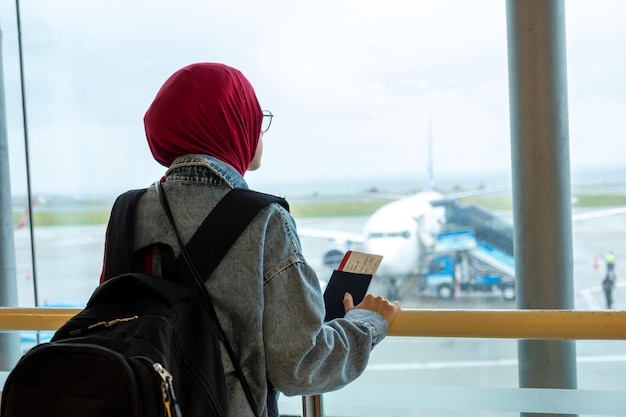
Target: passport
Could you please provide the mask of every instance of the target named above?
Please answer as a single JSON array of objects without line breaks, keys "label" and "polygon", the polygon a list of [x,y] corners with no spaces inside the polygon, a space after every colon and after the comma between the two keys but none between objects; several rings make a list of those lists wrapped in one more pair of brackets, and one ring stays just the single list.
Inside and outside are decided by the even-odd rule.
[{"label": "passport", "polygon": [[381,262],[383,257],[379,255],[353,251],[348,251],[345,255],[337,270],[334,270],[323,294],[326,310],[325,321],[329,321],[334,319],[344,317],[345,311],[343,304],[343,299],[346,292],[350,293],[353,297],[355,306],[361,302],[366,295],[369,285]]}]

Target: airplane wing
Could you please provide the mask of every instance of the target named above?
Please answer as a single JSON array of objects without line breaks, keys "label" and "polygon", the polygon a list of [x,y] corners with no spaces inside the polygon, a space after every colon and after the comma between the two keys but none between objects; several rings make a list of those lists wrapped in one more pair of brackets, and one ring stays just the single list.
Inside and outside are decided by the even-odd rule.
[{"label": "airplane wing", "polygon": [[[458,200],[465,198],[478,197],[510,191],[510,187],[506,186],[498,186],[496,187],[482,188],[463,191],[453,192],[442,194],[440,198],[433,200],[433,202],[442,201]],[[370,199],[389,200],[397,200],[408,197],[414,194],[375,193],[371,193],[367,195]],[[433,190],[423,191],[421,192],[437,192]]]},{"label": "airplane wing", "polygon": [[[376,198],[393,200],[395,203],[403,200],[407,201],[415,198],[416,196],[421,195],[428,200],[431,205],[435,206],[448,201],[455,201],[461,198],[478,196],[496,193],[506,190],[506,187],[494,187],[490,188],[441,195],[440,193],[432,191],[425,191],[410,195],[377,194]],[[346,243],[359,244],[364,242],[367,239],[363,233],[335,230],[329,230],[318,228],[302,228],[298,227],[298,234],[303,237],[323,239]]]},{"label": "airplane wing", "polygon": [[455,192],[456,193],[447,193],[443,195],[442,200],[456,200],[465,198],[478,197],[493,194],[501,193],[510,191],[510,187],[506,186],[501,186],[497,187],[492,187],[472,190]]},{"label": "airplane wing", "polygon": [[626,207],[615,207],[617,208],[612,208],[597,210],[590,211],[581,213],[577,213],[572,215],[572,221],[576,222],[577,221],[599,218],[617,215],[626,214]]},{"label": "airplane wing", "polygon": [[299,236],[303,237],[316,238],[337,241],[343,242],[358,243],[362,243],[365,239],[362,233],[358,233],[345,231],[333,230],[316,229],[308,228],[298,228],[297,231]]}]

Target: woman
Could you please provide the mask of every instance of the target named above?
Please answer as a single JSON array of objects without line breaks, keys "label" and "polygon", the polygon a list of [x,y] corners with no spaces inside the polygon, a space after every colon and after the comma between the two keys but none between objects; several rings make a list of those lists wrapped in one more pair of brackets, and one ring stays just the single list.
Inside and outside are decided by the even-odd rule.
[{"label": "woman", "polygon": [[[261,211],[249,225],[206,283],[221,323],[244,371],[260,415],[278,417],[277,402],[279,392],[289,395],[315,394],[337,389],[352,381],[365,369],[371,350],[385,335],[400,306],[381,297],[367,296],[357,307],[348,293],[344,300],[346,317],[324,323],[325,309],[317,275],[304,259],[293,218],[281,205],[272,204]],[[243,177],[246,171],[260,168],[263,146],[263,113],[250,83],[239,70],[218,63],[196,63],[183,68],[173,74],[160,89],[144,117],[145,130],[150,149],[155,159],[167,168],[163,184],[183,240],[188,241],[204,219],[222,197],[233,187],[248,187]],[[153,187],[139,200],[135,228],[135,249],[156,242],[165,242],[172,246],[178,256],[179,247],[173,231],[162,213]],[[229,416],[254,416],[227,354],[222,350],[229,400]],[[158,259],[152,258],[152,273],[158,273]]]}]

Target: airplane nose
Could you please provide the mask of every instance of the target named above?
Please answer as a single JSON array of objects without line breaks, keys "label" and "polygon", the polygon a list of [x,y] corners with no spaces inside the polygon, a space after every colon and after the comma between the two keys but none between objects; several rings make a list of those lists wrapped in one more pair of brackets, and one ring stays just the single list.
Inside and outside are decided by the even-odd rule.
[{"label": "airplane nose", "polygon": [[406,276],[417,272],[418,264],[419,247],[415,241],[398,236],[394,238],[388,238],[370,239],[365,246],[365,252],[382,255],[383,259],[376,275],[383,276]]}]

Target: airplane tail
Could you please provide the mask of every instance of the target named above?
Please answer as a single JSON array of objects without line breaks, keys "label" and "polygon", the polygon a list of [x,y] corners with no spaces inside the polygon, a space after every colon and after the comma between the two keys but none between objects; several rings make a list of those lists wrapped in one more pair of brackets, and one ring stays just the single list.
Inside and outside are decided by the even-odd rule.
[{"label": "airplane tail", "polygon": [[16,226],[15,227],[16,229],[20,229],[26,226],[28,223],[30,219],[30,213],[29,206],[26,206],[22,216],[20,220]]},{"label": "airplane tail", "polygon": [[428,123],[428,151],[427,174],[425,191],[434,191],[435,189],[434,173],[433,158],[433,145],[432,122],[432,118],[429,114]]}]

